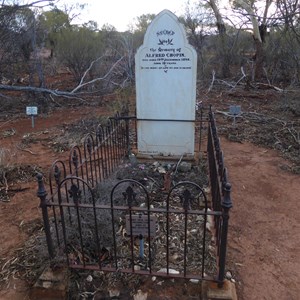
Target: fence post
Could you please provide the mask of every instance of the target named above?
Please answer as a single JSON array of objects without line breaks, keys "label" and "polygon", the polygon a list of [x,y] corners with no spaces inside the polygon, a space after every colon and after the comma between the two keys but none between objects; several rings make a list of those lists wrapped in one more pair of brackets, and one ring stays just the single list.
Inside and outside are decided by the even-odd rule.
[{"label": "fence post", "polygon": [[39,173],[37,174],[38,188],[37,195],[40,199],[40,207],[42,211],[43,220],[44,224],[44,227],[46,238],[47,243],[48,251],[50,258],[54,258],[54,253],[52,240],[51,236],[49,220],[48,214],[48,210],[47,206],[46,201],[47,192],[46,192],[43,180],[43,175]]},{"label": "fence post", "polygon": [[222,217],[222,223],[221,242],[219,260],[219,266],[218,283],[218,287],[221,288],[223,287],[225,274],[225,265],[226,261],[227,243],[228,227],[229,219],[229,211],[232,206],[231,198],[230,196],[231,188],[231,184],[227,182],[224,186],[224,194],[221,205],[222,207],[223,212]]},{"label": "fence post", "polygon": [[129,120],[130,122],[129,118],[127,118],[125,119],[126,131],[126,143],[127,153],[126,157],[130,157],[129,156],[131,150],[130,147],[130,143],[129,128]]}]

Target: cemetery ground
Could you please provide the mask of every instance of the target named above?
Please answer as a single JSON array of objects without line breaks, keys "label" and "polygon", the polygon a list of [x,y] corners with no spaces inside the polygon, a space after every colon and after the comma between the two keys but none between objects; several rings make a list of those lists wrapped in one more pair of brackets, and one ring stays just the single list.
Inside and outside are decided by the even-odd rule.
[{"label": "cemetery ground", "polygon": [[[216,112],[216,119],[227,166],[232,187],[233,208],[230,213],[227,270],[227,278],[235,282],[239,299],[269,299],[294,300],[299,299],[300,289],[300,228],[299,224],[300,164],[300,102],[297,93],[283,95],[270,89],[246,91],[238,87],[230,92],[214,87],[214,92],[201,91],[199,94],[204,105],[211,104]],[[35,237],[43,234],[43,228],[39,200],[36,196],[37,186],[35,175],[37,171],[46,174],[53,160],[60,158],[65,160],[69,148],[77,141],[105,116],[113,114],[105,102],[93,101],[89,105],[77,104],[72,107],[63,107],[40,114],[36,119],[34,128],[23,110],[24,106],[15,108],[13,115],[8,111],[1,111],[0,134],[0,228],[0,299],[29,299],[30,288],[39,275],[45,263],[46,247],[35,252]],[[177,284],[169,280],[157,280],[153,282],[145,280],[144,287],[157,299],[184,299],[189,299],[186,283]],[[232,118],[228,115],[229,105],[241,105],[243,115],[237,118],[235,127]],[[83,292],[81,282],[77,281],[79,285],[76,296]],[[86,285],[87,274],[82,278]]]}]

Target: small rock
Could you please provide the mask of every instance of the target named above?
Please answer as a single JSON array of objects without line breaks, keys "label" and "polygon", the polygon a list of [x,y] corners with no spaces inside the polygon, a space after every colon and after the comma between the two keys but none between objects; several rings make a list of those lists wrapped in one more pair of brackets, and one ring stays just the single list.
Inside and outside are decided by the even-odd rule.
[{"label": "small rock", "polygon": [[130,154],[129,155],[129,160],[132,165],[132,166],[136,166],[137,164],[137,159],[133,153],[132,153]]},{"label": "small rock", "polygon": [[156,276],[153,276],[152,279],[153,283],[157,278]]},{"label": "small rock", "polygon": [[117,289],[109,289],[108,292],[109,290],[109,294],[110,298],[117,297],[119,297],[120,293],[121,292]]},{"label": "small rock", "polygon": [[191,284],[192,283],[197,284],[199,283],[199,280],[197,279],[190,279]]},{"label": "small rock", "polygon": [[176,253],[170,257],[170,261],[173,262],[175,262],[179,257],[180,256]]},{"label": "small rock", "polygon": [[187,162],[181,162],[179,166],[178,167],[178,171],[183,172],[187,172],[191,171],[192,167],[192,164]]},{"label": "small rock", "polygon": [[90,283],[91,282],[93,281],[93,277],[90,275],[88,275],[86,279],[86,281]]},{"label": "small rock", "polygon": [[162,167],[158,167],[157,170],[160,174],[165,174],[166,172],[166,170]]},{"label": "small rock", "polygon": [[138,289],[137,294],[133,295],[133,299],[136,300],[146,300],[148,295],[146,291],[145,293],[140,290],[139,291]]},{"label": "small rock", "polygon": [[[169,270],[169,274],[180,274],[180,272],[176,270],[172,269],[168,269]],[[167,269],[168,268],[163,268],[159,270],[158,273],[167,273]]]},{"label": "small rock", "polygon": [[226,278],[230,280],[231,278],[232,280],[232,275],[230,271],[227,271],[225,275]]},{"label": "small rock", "polygon": [[134,270],[137,271],[141,270],[141,267],[138,265],[134,265]]},{"label": "small rock", "polygon": [[237,281],[233,278],[231,278],[230,281],[234,283]]},{"label": "small rock", "polygon": [[43,281],[42,285],[44,289],[45,288],[46,289],[50,289],[51,285],[52,287],[52,282],[50,281]]},{"label": "small rock", "polygon": [[155,168],[158,168],[160,165],[160,163],[156,161],[157,162],[155,162],[151,165]]}]

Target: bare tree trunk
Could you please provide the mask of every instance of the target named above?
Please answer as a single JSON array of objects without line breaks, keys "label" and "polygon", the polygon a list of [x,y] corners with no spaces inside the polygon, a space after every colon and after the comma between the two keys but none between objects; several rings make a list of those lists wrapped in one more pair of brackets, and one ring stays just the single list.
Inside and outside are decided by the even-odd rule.
[{"label": "bare tree trunk", "polygon": [[265,60],[265,56],[263,44],[261,41],[257,40],[255,40],[255,49],[256,47],[255,59],[254,78],[255,79],[259,79],[263,77],[263,65]]},{"label": "bare tree trunk", "polygon": [[208,0],[208,3],[211,7],[213,11],[217,21],[217,26],[219,35],[220,45],[221,54],[220,55],[222,63],[222,76],[226,78],[230,76],[230,55],[227,43],[228,41],[228,37],[227,37],[225,24],[221,15],[218,7],[215,0]]}]

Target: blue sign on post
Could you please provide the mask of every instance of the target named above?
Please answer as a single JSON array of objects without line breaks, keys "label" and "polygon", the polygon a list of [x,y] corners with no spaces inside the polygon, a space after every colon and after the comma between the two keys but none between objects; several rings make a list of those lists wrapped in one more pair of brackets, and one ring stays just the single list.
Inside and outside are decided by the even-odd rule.
[{"label": "blue sign on post", "polygon": [[38,108],[35,106],[27,106],[26,109],[26,114],[30,116],[31,116],[32,122],[32,128],[34,128],[34,115],[35,117],[38,113]]},{"label": "blue sign on post", "polygon": [[230,105],[229,110],[229,115],[232,116],[233,116],[234,120],[233,124],[235,127],[236,123],[236,117],[237,117],[241,115],[241,106],[239,105]]}]

